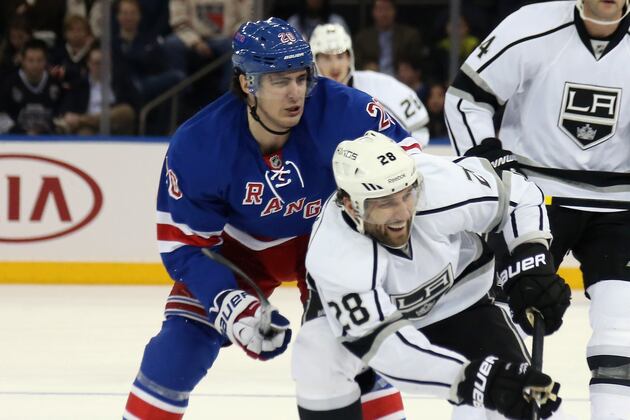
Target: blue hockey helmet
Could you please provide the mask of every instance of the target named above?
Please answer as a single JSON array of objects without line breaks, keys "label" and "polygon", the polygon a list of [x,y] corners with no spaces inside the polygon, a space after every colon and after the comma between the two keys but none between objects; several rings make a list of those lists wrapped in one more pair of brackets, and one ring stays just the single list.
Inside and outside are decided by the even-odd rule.
[{"label": "blue hockey helmet", "polygon": [[296,29],[282,19],[272,17],[263,21],[252,21],[244,23],[234,35],[232,46],[233,50],[232,61],[235,71],[243,73],[248,77],[250,92],[254,93],[258,85],[259,75],[267,73],[306,69],[308,73],[308,93],[314,87],[316,77],[313,57],[310,46]]}]

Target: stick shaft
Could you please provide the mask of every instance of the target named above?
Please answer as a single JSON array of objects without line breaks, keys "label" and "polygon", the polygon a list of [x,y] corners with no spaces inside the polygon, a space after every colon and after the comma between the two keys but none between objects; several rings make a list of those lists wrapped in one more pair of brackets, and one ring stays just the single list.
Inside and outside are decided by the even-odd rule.
[{"label": "stick shaft", "polygon": [[[533,326],[532,355],[532,366],[538,370],[542,370],[543,362],[543,352],[545,331],[544,322],[540,313],[536,310],[531,311],[534,322]],[[538,406],[534,400],[532,403],[532,420],[539,420],[540,418]]]},{"label": "stick shaft", "polygon": [[205,248],[201,248],[202,253],[212,260],[223,265],[229,269],[235,274],[237,275],[251,287],[259,299],[261,306],[261,311],[260,332],[265,336],[270,333],[271,325],[271,307],[270,303],[256,282],[236,265],[222,255]]}]

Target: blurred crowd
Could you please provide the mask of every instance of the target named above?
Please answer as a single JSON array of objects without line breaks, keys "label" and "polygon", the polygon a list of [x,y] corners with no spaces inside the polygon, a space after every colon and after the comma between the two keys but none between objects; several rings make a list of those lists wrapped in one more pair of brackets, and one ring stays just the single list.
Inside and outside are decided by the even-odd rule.
[{"label": "blurred crowd", "polygon": [[[101,38],[104,26],[102,0],[3,0],[0,4],[0,132],[33,135],[61,134],[98,135],[103,106],[109,107],[111,133],[115,135],[138,135],[138,121],[141,109],[161,94],[209,64],[216,61],[213,71],[179,93],[177,118],[180,122],[226,91],[231,78],[231,37],[240,24],[255,17],[255,9],[288,20],[308,40],[315,26],[324,23],[340,23],[352,35],[357,69],[368,69],[392,75],[415,90],[429,112],[431,137],[446,137],[443,119],[444,95],[448,81],[451,30],[458,30],[460,37],[460,62],[467,57],[499,20],[530,0],[463,0],[461,19],[454,24],[449,21],[448,1],[438,6],[425,2],[378,0],[363,2],[338,2],[327,0],[287,0],[265,1],[262,8],[256,8],[258,0],[113,0],[111,12],[111,43],[108,49],[102,49]],[[150,112],[144,135],[168,135],[171,101],[167,101]],[[107,88],[102,89],[100,72],[103,51],[111,51],[112,70]],[[361,4],[366,4],[365,14],[360,13]]]}]

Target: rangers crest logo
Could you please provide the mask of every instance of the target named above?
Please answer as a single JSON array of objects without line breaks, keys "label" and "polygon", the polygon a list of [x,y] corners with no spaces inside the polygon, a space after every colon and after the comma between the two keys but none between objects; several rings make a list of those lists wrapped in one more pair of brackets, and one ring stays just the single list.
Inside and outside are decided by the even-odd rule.
[{"label": "rangers crest logo", "polygon": [[579,84],[566,82],[565,85],[559,121],[559,128],[583,149],[591,148],[609,139],[615,134],[618,121],[619,107],[622,92],[620,88],[614,88]]}]

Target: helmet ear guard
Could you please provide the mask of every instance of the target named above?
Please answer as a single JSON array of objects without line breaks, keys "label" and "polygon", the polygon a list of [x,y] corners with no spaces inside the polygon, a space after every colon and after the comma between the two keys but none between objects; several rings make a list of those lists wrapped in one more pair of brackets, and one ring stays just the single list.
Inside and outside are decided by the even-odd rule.
[{"label": "helmet ear guard", "polygon": [[364,225],[366,213],[366,201],[370,199],[382,198],[399,192],[407,188],[415,185],[420,189],[422,182],[422,175],[417,171],[415,161],[399,146],[386,136],[374,131],[368,131],[363,136],[353,140],[347,140],[340,143],[336,149],[333,158],[333,172],[338,189],[346,193],[356,213],[350,212],[344,205],[344,211],[356,222],[358,232],[364,233]]}]

